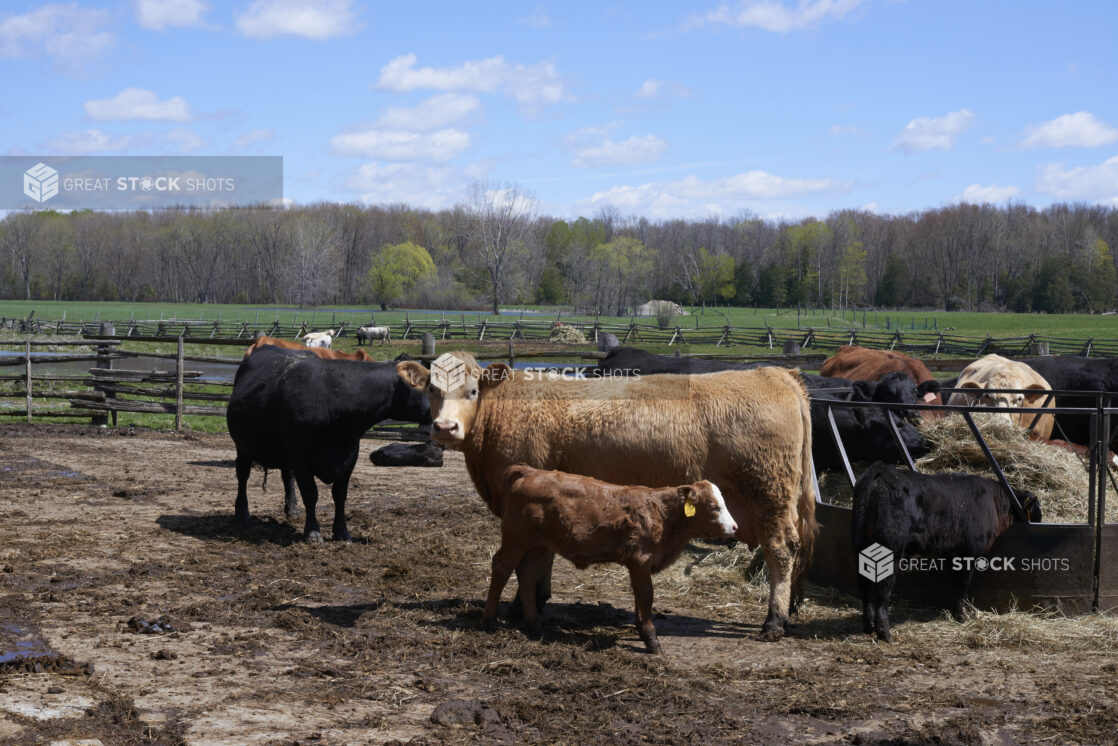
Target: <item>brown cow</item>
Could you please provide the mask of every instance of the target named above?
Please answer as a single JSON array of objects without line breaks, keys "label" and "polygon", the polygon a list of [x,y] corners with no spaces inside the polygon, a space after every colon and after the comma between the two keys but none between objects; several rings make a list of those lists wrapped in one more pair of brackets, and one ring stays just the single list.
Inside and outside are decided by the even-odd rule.
[{"label": "brown cow", "polygon": [[[509,466],[520,463],[595,477],[613,483],[668,487],[706,479],[718,485],[739,527],[737,538],[763,548],[770,579],[769,609],[760,639],[777,640],[784,634],[793,588],[808,565],[816,531],[811,470],[811,412],[803,383],[797,372],[775,367],[694,375],[662,375],[639,378],[550,379],[532,371],[516,371],[496,362],[483,371],[469,353],[453,352],[436,359],[431,372],[414,361],[398,362],[397,371],[405,381],[428,394],[433,420],[433,440],[463,451],[472,482],[493,513],[501,515],[509,492],[503,476]],[[539,579],[538,606],[550,596],[551,550],[530,550],[517,568],[520,588]]]},{"label": "brown cow", "polygon": [[[684,486],[655,489],[637,486],[621,486],[563,472],[538,470],[524,464],[513,465],[505,471],[506,496],[501,513],[502,542],[492,561],[492,574],[484,616],[486,630],[496,629],[499,598],[513,570],[528,550],[543,548],[563,556],[581,570],[595,563],[618,563],[628,568],[635,598],[638,632],[650,653],[662,652],[652,620],[653,589],[651,576],[673,563],[692,538],[719,538],[733,535],[738,529],[717,486],[706,480]],[[535,637],[543,634],[534,599],[534,583],[525,585],[521,596],[526,626]]]},{"label": "brown cow", "polygon": [[339,359],[363,361],[375,361],[364,349],[359,349],[352,353],[346,353],[340,350],[317,347],[307,347],[296,342],[265,336],[259,336],[244,354],[249,355],[255,350],[262,346],[269,345],[283,348],[310,352],[323,359]]},{"label": "brown cow", "polygon": [[[821,376],[846,378],[854,380],[877,381],[887,374],[896,371],[905,372],[917,385],[917,390],[921,402],[931,404],[943,404],[943,400],[938,390],[939,386],[924,363],[901,353],[890,350],[873,350],[855,345],[844,345],[832,356],[825,361],[820,371]],[[941,413],[922,409],[921,414],[927,417],[941,417]]]}]

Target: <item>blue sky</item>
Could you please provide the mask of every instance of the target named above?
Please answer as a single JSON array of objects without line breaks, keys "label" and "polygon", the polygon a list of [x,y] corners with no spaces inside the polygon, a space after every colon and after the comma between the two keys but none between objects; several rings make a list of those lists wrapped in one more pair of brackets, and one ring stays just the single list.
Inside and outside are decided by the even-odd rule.
[{"label": "blue sky", "polygon": [[345,0],[137,0],[40,4],[6,0],[0,6],[0,154],[263,154],[284,156],[286,196],[299,203],[323,200],[444,207],[463,201],[473,181],[513,182],[534,193],[541,213],[562,216],[591,215],[603,206],[650,218],[754,215],[797,218],[851,207],[898,214],[961,201],[1033,204],[1078,201],[1118,206],[1118,58],[1112,36],[1118,25],[1118,4],[1111,2],[952,2],[944,0],[807,0],[731,3],[376,3]]}]

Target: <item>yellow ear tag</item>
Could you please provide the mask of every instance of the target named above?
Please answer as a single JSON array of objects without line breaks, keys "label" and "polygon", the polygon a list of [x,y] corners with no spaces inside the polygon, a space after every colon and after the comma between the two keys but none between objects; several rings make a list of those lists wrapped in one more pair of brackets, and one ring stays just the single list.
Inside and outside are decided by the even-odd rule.
[{"label": "yellow ear tag", "polygon": [[689,499],[686,499],[684,503],[684,515],[689,518],[694,516],[696,513],[696,504]]}]

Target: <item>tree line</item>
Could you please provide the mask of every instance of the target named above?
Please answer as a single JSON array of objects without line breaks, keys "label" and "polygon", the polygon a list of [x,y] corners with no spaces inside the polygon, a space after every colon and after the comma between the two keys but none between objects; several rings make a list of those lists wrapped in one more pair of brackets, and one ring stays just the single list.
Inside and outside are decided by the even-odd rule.
[{"label": "tree line", "polygon": [[583,312],[619,316],[652,297],[693,305],[862,307],[867,306],[1056,312],[1113,310],[1118,298],[1118,208],[1062,203],[1045,208],[957,204],[897,216],[854,210],[834,211],[822,219],[768,220],[746,213],[730,218],[648,220],[604,207],[591,216],[565,220],[535,214],[534,200],[515,185],[476,184],[463,203],[438,212],[401,205],[368,206],[327,203],[288,208],[10,213],[0,223],[0,296],[27,299],[323,305],[372,305],[421,308],[497,308],[504,303],[571,306]]}]

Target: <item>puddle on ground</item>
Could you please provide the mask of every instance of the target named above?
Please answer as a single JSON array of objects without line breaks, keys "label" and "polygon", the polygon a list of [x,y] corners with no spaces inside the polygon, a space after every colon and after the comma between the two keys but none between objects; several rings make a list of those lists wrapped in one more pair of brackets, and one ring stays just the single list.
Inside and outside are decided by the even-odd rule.
[{"label": "puddle on ground", "polygon": [[84,675],[92,672],[92,668],[87,664],[79,664],[51,649],[45,641],[35,632],[29,628],[17,623],[6,622],[0,625],[0,673],[10,673],[14,672],[37,673],[51,672],[66,675]]},{"label": "puddle on ground", "polygon": [[21,480],[27,477],[50,480],[67,480],[94,481],[93,477],[81,473],[34,457],[24,456],[11,456],[5,459],[6,463],[0,470],[0,480]]}]

